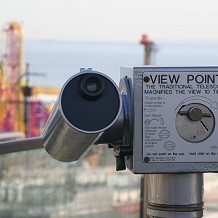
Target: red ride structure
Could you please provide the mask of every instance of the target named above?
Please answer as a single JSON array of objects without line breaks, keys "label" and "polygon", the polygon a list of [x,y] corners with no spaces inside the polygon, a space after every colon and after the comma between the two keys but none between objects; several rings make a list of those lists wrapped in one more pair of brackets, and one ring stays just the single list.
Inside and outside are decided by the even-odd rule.
[{"label": "red ride structure", "polygon": [[[2,47],[0,47],[0,51],[2,54],[2,61],[0,61],[0,128],[0,132],[21,132],[25,133],[26,137],[36,136],[40,135],[41,132],[50,113],[50,109],[46,103],[37,97],[35,90],[38,88],[30,86],[29,81],[29,76],[31,76],[31,72],[28,71],[27,67],[25,67],[23,55],[23,33],[21,24],[16,22],[12,22],[4,26],[3,30],[3,38]],[[40,73],[34,73],[34,75],[38,75]],[[57,93],[56,91],[54,95]]]},{"label": "red ride structure", "polygon": [[1,117],[1,124],[2,122],[1,129],[3,131],[22,131],[24,127],[22,126],[23,121],[22,108],[23,107],[21,103],[22,99],[22,95],[20,87],[20,79],[23,73],[23,38],[22,27],[19,23],[15,22],[11,22],[4,27],[3,32],[3,47],[4,45],[3,52],[3,76],[2,80],[4,85],[3,86],[1,100],[2,104],[4,101],[4,108],[5,112],[3,117]]}]

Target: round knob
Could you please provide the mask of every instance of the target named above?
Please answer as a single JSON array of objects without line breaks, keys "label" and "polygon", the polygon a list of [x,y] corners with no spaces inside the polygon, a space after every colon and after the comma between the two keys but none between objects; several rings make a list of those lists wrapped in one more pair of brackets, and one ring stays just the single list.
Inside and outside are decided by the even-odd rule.
[{"label": "round knob", "polygon": [[215,118],[212,111],[206,106],[202,104],[196,103],[190,103],[192,104],[183,105],[178,112],[176,118],[176,129],[179,135],[185,140],[191,142],[201,142],[209,137],[213,132],[215,125]]},{"label": "round knob", "polygon": [[188,111],[188,115],[189,119],[191,119],[193,121],[200,121],[204,115],[203,111],[199,108],[197,107],[193,107],[189,109],[191,110]]}]

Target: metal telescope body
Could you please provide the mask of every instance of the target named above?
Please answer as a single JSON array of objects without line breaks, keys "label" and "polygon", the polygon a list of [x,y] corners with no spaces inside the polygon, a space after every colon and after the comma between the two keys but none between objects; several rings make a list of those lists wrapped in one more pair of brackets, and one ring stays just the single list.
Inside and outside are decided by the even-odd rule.
[{"label": "metal telescope body", "polygon": [[218,127],[218,105],[217,101],[218,89],[218,67],[148,67],[121,68],[121,77],[119,87],[107,76],[91,69],[82,69],[81,72],[71,77],[63,87],[47,123],[40,137],[31,139],[5,142],[0,144],[0,154],[45,147],[43,148],[55,159],[66,162],[79,160],[93,146],[97,144],[109,144],[113,148],[116,159],[116,170],[123,170],[127,168],[136,174],[149,174],[146,189],[149,198],[143,200],[146,202],[144,217],[203,217],[203,173],[218,171],[218,139],[217,135]]},{"label": "metal telescope body", "polygon": [[[77,160],[83,156],[87,151],[102,135],[106,131],[117,121],[121,113],[122,103],[119,91],[113,81],[103,74],[87,70],[89,71],[82,72],[70,78],[65,84],[55,105],[52,113],[42,134],[43,141],[43,145],[47,152],[54,158],[60,161],[68,162]],[[113,108],[110,108],[111,104]]]}]

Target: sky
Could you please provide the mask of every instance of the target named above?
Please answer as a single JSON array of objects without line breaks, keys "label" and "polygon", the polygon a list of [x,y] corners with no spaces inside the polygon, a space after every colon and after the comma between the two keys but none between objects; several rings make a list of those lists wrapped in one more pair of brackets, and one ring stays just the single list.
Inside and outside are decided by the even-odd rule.
[{"label": "sky", "polygon": [[106,0],[13,0],[0,0],[0,26],[2,29],[6,22],[17,21],[22,23],[25,35],[25,39],[40,40],[57,40],[80,41],[97,41],[138,42],[143,33],[147,33],[153,41],[171,41],[210,42],[218,42],[218,0]]}]

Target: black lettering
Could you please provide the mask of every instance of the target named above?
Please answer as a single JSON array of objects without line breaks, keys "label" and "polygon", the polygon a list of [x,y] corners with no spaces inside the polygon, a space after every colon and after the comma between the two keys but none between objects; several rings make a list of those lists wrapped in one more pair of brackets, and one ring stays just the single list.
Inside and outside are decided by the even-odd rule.
[{"label": "black lettering", "polygon": [[205,83],[209,83],[212,82],[210,83],[215,83],[215,76],[218,76],[216,75],[207,75],[207,82]]},{"label": "black lettering", "polygon": [[[195,78],[196,83],[200,84],[198,83],[204,83],[204,77],[201,75],[197,75]],[[206,79],[206,74],[205,77]]]},{"label": "black lettering", "polygon": [[155,83],[158,77],[158,75],[155,75],[153,79],[153,76],[151,75],[150,74],[150,78],[153,84]]},{"label": "black lettering", "polygon": [[176,75],[172,75],[172,78],[169,74],[169,77],[170,83],[174,83],[175,82],[177,84],[179,80],[180,76],[179,74],[176,78]]},{"label": "black lettering", "polygon": [[180,76],[181,75],[153,75],[155,76],[151,75],[150,76],[151,81],[154,85],[154,83],[165,84],[172,83],[170,84],[175,83],[177,84],[179,80]]},{"label": "black lettering", "polygon": [[167,75],[161,75],[161,80],[158,82],[162,84],[167,84]]},{"label": "black lettering", "polygon": [[187,75],[187,83],[189,83],[193,81],[194,81],[198,84],[204,84],[202,83],[209,84],[211,83],[214,84],[216,83],[216,79],[218,75],[208,75],[210,74],[202,75],[200,74],[195,76],[193,75]]},{"label": "black lettering", "polygon": [[189,83],[189,82],[194,80],[194,76],[192,75],[187,75],[187,83]]}]

